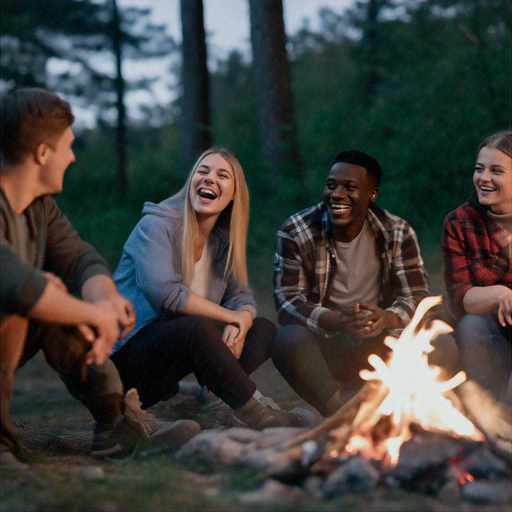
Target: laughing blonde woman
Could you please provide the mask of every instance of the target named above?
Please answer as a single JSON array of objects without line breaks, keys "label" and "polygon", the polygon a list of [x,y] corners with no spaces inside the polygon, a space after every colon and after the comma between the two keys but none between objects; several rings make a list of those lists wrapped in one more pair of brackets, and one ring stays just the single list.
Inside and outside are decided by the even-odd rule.
[{"label": "laughing blonde woman", "polygon": [[248,284],[246,261],[246,243],[249,214],[249,194],[242,168],[233,154],[225,148],[212,148],[203,153],[194,166],[183,188],[176,194],[158,204],[146,203],[143,209],[143,216],[127,240],[121,260],[114,277],[121,293],[132,301],[136,310],[137,322],[132,334],[119,342],[112,357],[119,371],[126,389],[136,388],[144,409],[178,392],[180,379],[194,372],[198,382],[230,406],[236,418],[248,426],[257,429],[280,426],[303,426],[312,420],[304,410],[286,412],[270,406],[260,399],[255,384],[248,376],[273,354],[276,329],[271,321],[257,317],[256,303]]}]

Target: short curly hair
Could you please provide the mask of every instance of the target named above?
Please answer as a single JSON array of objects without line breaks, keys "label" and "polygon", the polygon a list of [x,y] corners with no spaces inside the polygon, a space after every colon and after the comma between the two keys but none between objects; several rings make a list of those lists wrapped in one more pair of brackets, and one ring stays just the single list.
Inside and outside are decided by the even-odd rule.
[{"label": "short curly hair", "polygon": [[375,181],[377,187],[380,185],[382,174],[382,169],[378,160],[368,154],[358,150],[345,150],[336,154],[333,160],[331,167],[337,163],[348,163],[360,166],[366,169],[369,174],[371,174]]}]

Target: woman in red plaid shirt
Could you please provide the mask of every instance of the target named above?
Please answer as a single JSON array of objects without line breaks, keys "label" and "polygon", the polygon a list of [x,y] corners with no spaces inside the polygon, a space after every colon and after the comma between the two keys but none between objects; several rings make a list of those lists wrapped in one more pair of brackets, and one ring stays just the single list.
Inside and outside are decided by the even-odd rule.
[{"label": "woman in red plaid shirt", "polygon": [[443,227],[442,242],[445,270],[444,276],[452,312],[458,320],[455,336],[460,350],[462,364],[469,378],[476,380],[493,394],[496,399],[511,403],[511,336],[512,314],[512,271],[511,267],[512,229],[512,132],[508,130],[496,133],[484,139],[478,148],[473,181],[475,187],[470,194],[468,201],[447,216]]}]

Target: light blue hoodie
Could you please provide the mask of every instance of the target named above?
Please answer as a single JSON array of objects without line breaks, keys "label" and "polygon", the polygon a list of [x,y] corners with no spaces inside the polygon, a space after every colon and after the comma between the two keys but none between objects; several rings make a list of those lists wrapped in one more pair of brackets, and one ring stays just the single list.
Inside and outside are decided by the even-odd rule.
[{"label": "light blue hoodie", "polygon": [[[161,317],[170,317],[182,311],[191,292],[189,288],[182,284],[180,276],[183,220],[181,201],[169,198],[158,204],[146,202],[142,210],[143,215],[126,242],[120,262],[114,274],[114,278],[120,294],[129,299],[135,307],[136,315],[136,326],[128,336],[116,343],[113,351],[118,351],[138,330]],[[205,298],[231,310],[248,310],[255,318],[257,309],[253,294],[249,287],[238,282],[230,272],[224,277],[229,240],[226,232],[215,226],[207,241],[212,259],[211,278]]]}]

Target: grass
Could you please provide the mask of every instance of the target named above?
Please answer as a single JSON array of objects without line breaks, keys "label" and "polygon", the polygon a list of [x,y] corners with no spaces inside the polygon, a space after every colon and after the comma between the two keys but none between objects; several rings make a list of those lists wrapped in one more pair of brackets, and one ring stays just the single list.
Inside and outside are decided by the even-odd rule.
[{"label": "grass", "polygon": [[[249,502],[243,498],[262,482],[257,476],[220,467],[215,471],[179,464],[172,455],[167,454],[148,457],[134,456],[121,460],[99,461],[87,456],[87,446],[76,447],[67,454],[55,453],[34,443],[31,453],[31,471],[21,474],[3,473],[1,485],[1,510],[26,512],[53,511],[104,511],[108,512],[151,511],[246,511],[256,510],[281,511],[287,510],[302,511],[434,511],[465,510],[463,504],[455,504],[451,507],[432,498],[395,489],[379,490],[366,496],[350,495],[336,500],[324,501],[304,499],[299,502],[267,503]],[[11,416],[30,425],[52,430],[66,439],[74,435],[85,436],[90,441],[93,424],[88,412],[72,398],[56,375],[39,354],[17,373]],[[271,363],[267,362],[252,375],[263,394],[271,396],[286,408],[305,405],[282,379]],[[276,320],[271,295],[271,264],[264,264],[256,258],[254,267],[261,278],[254,285],[262,314]],[[442,284],[440,253],[434,249],[424,252],[434,293]],[[94,480],[83,478],[83,469],[90,466],[101,467],[105,477]],[[490,511],[491,508],[471,506],[472,510]]]}]

